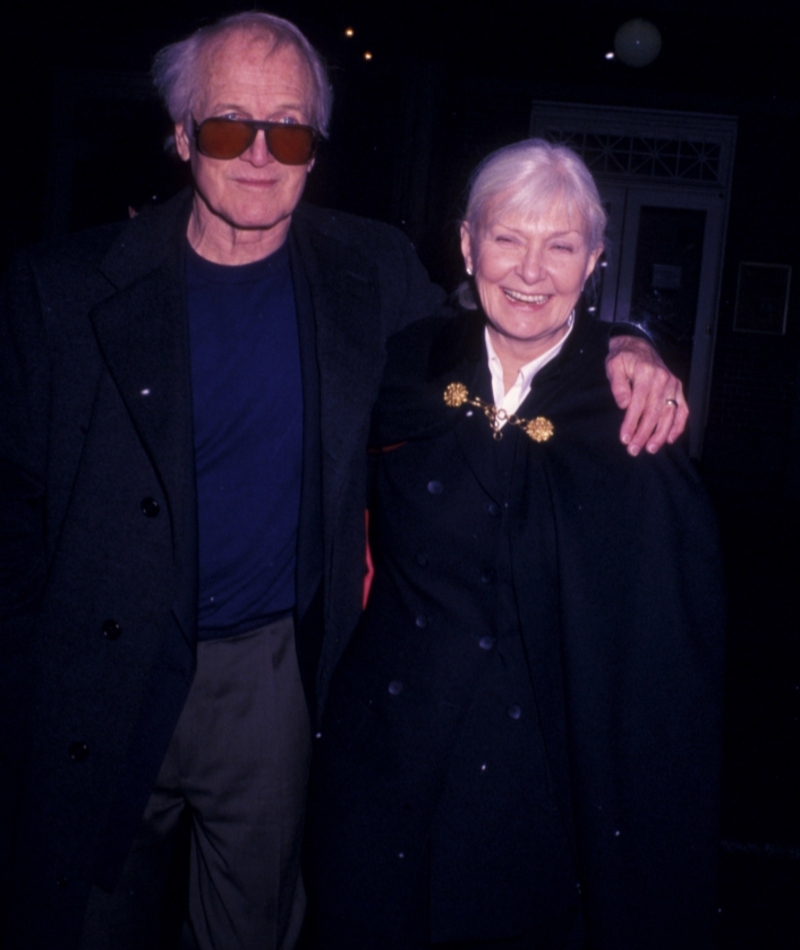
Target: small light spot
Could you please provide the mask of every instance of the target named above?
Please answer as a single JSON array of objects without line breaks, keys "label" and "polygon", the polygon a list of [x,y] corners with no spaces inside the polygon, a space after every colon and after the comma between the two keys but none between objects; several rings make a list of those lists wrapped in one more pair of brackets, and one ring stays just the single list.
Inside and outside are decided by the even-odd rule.
[{"label": "small light spot", "polygon": [[398,854],[398,858],[400,859],[404,859],[405,855],[403,852],[399,852]]},{"label": "small light spot", "polygon": [[373,55],[370,51],[365,51],[363,55],[363,58],[368,61],[373,59]]},{"label": "small light spot", "polygon": [[347,27],[344,32],[345,37],[350,38],[352,38],[355,34],[355,32],[353,28]]},{"label": "small light spot", "polygon": [[151,389],[149,388],[143,388],[140,392],[139,394],[144,397],[145,396],[149,396],[151,393]]},{"label": "small light spot", "polygon": [[472,417],[473,416],[473,412],[472,410],[468,410],[466,413],[467,418],[468,417]]},{"label": "small light spot", "polygon": [[316,740],[317,739],[321,739],[322,735],[322,733],[321,732],[317,732],[315,735]]},{"label": "small light spot", "polygon": [[615,54],[613,51],[609,51],[605,54],[605,58],[608,62],[609,61],[613,60],[615,58]]},{"label": "small light spot", "polygon": [[484,762],[482,765],[481,763],[480,770],[483,772],[485,772],[487,768],[487,766]]},{"label": "small light spot", "polygon": [[614,833],[615,838],[620,836],[620,832],[621,831],[617,830]]}]

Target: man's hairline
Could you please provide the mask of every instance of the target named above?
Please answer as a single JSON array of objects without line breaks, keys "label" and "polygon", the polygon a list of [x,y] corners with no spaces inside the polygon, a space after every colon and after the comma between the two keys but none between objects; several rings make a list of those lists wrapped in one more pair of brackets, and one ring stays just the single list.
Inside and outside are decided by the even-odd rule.
[{"label": "man's hairline", "polygon": [[307,122],[313,124],[312,116],[315,110],[313,102],[316,84],[314,72],[303,49],[291,36],[281,36],[266,25],[253,25],[249,27],[237,24],[231,26],[228,30],[210,37],[198,51],[195,61],[195,76],[199,79],[201,73],[204,78],[193,85],[187,113],[181,120],[190,137],[197,104],[204,90],[208,70],[204,61],[223,47],[226,42],[236,36],[248,36],[254,41],[271,39],[272,43],[265,56],[265,61],[273,56],[282,49],[287,48],[294,50],[304,70],[312,96],[310,101],[304,104],[303,113],[307,118]]}]

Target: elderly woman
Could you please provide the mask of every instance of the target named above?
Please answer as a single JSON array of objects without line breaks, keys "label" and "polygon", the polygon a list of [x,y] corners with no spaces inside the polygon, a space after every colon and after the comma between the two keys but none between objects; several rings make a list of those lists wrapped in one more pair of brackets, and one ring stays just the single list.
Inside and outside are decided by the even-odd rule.
[{"label": "elderly woman", "polygon": [[310,876],[319,922],[319,946],[327,948],[484,948],[648,950],[710,947],[713,937],[722,627],[722,594],[712,513],[690,464],[673,450],[632,460],[616,438],[621,417],[604,378],[607,333],[580,312],[580,295],[602,252],[605,214],[592,177],[570,150],[532,139],[496,152],[477,170],[460,232],[468,282],[462,290],[460,316],[419,322],[395,339],[372,434],[377,453],[370,533],[376,573],[365,612],[333,678],[317,747],[309,820]]}]

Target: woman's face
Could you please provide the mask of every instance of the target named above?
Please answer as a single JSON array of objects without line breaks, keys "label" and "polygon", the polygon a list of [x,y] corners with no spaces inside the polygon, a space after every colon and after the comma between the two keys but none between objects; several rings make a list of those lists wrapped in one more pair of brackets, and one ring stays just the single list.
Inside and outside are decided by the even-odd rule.
[{"label": "woman's face", "polygon": [[493,344],[512,349],[528,361],[545,352],[566,334],[570,315],[580,295],[585,281],[594,268],[603,247],[592,249],[588,246],[582,217],[561,205],[539,219],[528,219],[511,212],[491,216],[486,225],[473,234],[465,223],[461,230],[461,247],[468,272],[473,273],[480,301],[488,319]]}]

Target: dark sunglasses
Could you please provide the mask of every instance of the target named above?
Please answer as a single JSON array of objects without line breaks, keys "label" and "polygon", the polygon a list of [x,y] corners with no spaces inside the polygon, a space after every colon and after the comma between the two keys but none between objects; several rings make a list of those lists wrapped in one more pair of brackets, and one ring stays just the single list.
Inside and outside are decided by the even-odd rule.
[{"label": "dark sunglasses", "polygon": [[198,123],[194,120],[194,136],[198,150],[204,155],[213,159],[230,160],[242,155],[253,143],[259,130],[264,130],[268,150],[278,162],[288,165],[306,165],[314,156],[321,136],[314,128],[304,125],[278,122],[212,117]]}]

